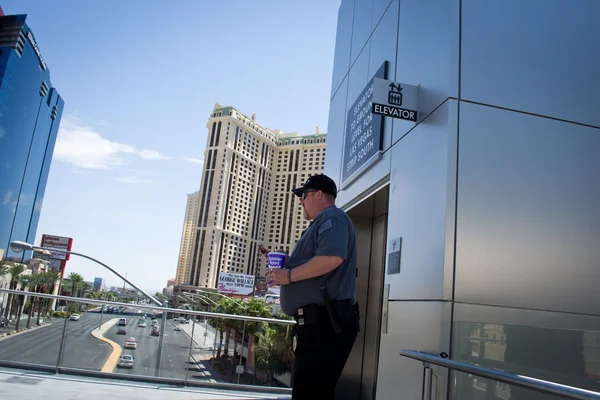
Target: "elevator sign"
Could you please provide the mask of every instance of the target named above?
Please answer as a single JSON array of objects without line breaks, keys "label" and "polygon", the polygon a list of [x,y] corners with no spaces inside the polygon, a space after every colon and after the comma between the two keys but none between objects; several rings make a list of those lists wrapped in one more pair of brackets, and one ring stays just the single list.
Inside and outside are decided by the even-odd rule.
[{"label": "elevator sign", "polygon": [[391,81],[379,78],[375,78],[373,82],[372,108],[371,110],[373,114],[411,121],[412,122],[417,122],[418,110],[418,99],[419,87]]},{"label": "elevator sign", "polygon": [[381,158],[383,127],[383,117],[372,113],[372,101],[375,88],[374,81],[385,77],[387,66],[386,61],[379,69],[360,94],[355,100],[347,113],[343,159],[341,188],[344,188],[377,161]]}]

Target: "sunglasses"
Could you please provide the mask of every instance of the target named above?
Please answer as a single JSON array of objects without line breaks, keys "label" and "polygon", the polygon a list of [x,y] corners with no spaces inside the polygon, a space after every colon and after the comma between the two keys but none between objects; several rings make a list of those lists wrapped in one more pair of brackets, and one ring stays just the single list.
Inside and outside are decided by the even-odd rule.
[{"label": "sunglasses", "polygon": [[318,191],[316,190],[307,190],[303,191],[301,198],[303,200],[305,200],[307,196],[307,193],[316,192]]}]

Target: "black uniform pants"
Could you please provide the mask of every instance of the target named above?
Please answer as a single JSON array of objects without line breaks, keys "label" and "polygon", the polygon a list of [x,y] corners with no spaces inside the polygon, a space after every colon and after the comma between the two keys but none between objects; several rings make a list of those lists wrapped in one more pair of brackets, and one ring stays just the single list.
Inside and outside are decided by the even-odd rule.
[{"label": "black uniform pants", "polygon": [[313,308],[316,318],[306,318],[317,322],[295,325],[296,344],[294,368],[294,376],[292,384],[292,400],[307,400],[334,399],[334,390],[355,341],[359,328],[359,314],[357,305],[352,306],[349,301],[342,305],[336,303],[336,314],[341,333],[335,333],[325,307],[317,306]]}]

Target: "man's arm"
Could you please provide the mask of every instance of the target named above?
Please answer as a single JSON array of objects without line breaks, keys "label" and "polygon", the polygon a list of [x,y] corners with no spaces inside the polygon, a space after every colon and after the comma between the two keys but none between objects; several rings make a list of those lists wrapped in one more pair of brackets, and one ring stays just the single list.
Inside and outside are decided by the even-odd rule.
[{"label": "man's arm", "polygon": [[288,285],[288,271],[290,271],[291,282],[296,282],[320,276],[332,271],[344,262],[344,258],[337,256],[315,256],[306,263],[291,270],[287,269],[274,269],[267,273],[267,279],[270,285]]}]

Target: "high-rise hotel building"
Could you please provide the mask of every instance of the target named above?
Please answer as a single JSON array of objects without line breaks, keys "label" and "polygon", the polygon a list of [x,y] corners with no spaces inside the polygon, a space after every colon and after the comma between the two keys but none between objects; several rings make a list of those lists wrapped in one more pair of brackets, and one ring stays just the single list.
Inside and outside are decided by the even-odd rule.
[{"label": "high-rise hotel building", "polygon": [[303,218],[299,201],[289,190],[300,185],[311,175],[322,172],[325,156],[326,134],[321,134],[318,129],[314,135],[301,135],[297,133],[285,133],[263,127],[257,123],[255,115],[249,118],[233,107],[223,107],[216,103],[207,125],[208,133],[200,191],[200,197],[190,272],[186,283],[195,286],[214,288],[220,271],[258,275],[264,275],[267,260],[259,255],[259,244],[271,250],[281,248],[290,251],[308,224]]},{"label": "high-rise hotel building", "polygon": [[187,195],[187,203],[184,218],[177,270],[175,280],[175,284],[180,285],[185,284],[189,275],[191,264],[193,249],[193,241],[196,231],[196,222],[198,213],[200,196],[198,191]]},{"label": "high-rise hotel building", "polygon": [[50,72],[33,33],[26,23],[26,15],[4,15],[0,9],[0,194],[0,257],[11,261],[26,262],[31,252],[18,253],[11,251],[9,243],[16,240],[34,243],[48,176],[64,104],[63,100],[50,81]]}]

